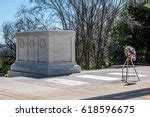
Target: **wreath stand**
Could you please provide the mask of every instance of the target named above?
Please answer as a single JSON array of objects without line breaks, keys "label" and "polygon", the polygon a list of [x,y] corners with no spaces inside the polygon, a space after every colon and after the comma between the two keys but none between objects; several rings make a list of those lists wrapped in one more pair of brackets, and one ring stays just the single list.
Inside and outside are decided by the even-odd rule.
[{"label": "wreath stand", "polygon": [[[134,76],[136,76],[139,82],[140,80],[140,79],[137,72],[135,68],[135,66],[132,59],[129,57],[128,57],[125,62],[122,68],[122,77],[121,81],[128,84],[129,83],[128,80],[128,76],[129,78],[128,73],[128,69],[131,62],[131,68],[133,68],[134,72]],[[124,76],[124,70],[126,67],[126,72]]]}]

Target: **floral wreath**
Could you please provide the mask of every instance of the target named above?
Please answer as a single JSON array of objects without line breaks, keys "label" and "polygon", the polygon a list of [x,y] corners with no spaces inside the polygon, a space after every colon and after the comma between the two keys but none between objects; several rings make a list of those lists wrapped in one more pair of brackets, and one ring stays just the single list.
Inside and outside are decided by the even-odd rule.
[{"label": "floral wreath", "polygon": [[129,60],[136,61],[136,53],[135,49],[131,46],[126,46],[124,51],[125,55]]}]

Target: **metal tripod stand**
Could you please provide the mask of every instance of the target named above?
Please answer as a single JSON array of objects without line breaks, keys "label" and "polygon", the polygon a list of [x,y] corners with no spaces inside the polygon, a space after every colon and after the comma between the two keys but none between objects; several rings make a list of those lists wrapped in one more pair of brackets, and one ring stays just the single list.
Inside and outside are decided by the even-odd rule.
[{"label": "metal tripod stand", "polygon": [[[132,67],[134,70],[136,76],[137,76],[139,82],[140,80],[140,79],[137,72],[135,68],[135,66],[132,59],[127,58],[122,68],[122,77],[121,81],[125,83],[128,83],[128,73],[129,63],[131,63]],[[126,72],[124,77],[124,70],[126,67]]]}]

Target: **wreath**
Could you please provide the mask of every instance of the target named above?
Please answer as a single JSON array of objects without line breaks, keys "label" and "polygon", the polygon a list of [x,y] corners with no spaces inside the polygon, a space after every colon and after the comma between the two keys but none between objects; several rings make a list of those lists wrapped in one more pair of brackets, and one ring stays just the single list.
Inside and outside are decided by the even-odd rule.
[{"label": "wreath", "polygon": [[125,55],[129,60],[136,61],[136,53],[135,49],[131,46],[126,46],[124,51]]}]

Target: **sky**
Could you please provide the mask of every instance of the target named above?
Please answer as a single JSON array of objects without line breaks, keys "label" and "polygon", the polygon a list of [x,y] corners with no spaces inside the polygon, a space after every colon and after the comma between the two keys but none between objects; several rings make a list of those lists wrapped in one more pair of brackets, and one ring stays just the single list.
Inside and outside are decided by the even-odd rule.
[{"label": "sky", "polygon": [[28,1],[30,0],[1,0],[0,3],[0,43],[4,43],[4,40],[2,38],[2,28],[1,27],[4,22],[13,21],[15,17],[15,14],[22,4],[27,5],[30,3]]}]

